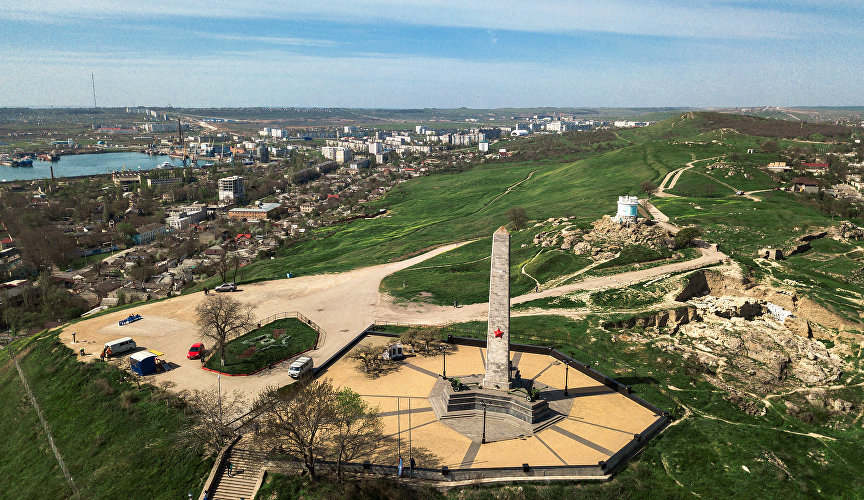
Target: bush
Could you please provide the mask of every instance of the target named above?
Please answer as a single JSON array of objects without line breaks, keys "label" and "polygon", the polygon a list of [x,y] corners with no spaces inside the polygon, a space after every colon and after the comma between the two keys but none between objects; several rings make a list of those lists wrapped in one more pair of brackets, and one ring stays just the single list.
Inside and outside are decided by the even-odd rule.
[{"label": "bush", "polygon": [[702,233],[700,229],[694,226],[681,229],[674,237],[675,245],[676,249],[686,248],[692,246],[696,238],[698,238]]}]

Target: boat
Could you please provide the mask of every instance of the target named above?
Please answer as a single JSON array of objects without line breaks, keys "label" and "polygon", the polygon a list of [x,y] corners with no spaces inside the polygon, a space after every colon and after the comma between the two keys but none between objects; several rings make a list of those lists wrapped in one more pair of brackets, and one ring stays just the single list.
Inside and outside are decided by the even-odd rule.
[{"label": "boat", "polygon": [[170,162],[166,161],[155,167],[158,169],[172,168],[173,166]]},{"label": "boat", "polygon": [[53,153],[48,153],[44,154],[41,154],[36,157],[41,161],[54,162],[59,161],[60,157],[59,154]]}]

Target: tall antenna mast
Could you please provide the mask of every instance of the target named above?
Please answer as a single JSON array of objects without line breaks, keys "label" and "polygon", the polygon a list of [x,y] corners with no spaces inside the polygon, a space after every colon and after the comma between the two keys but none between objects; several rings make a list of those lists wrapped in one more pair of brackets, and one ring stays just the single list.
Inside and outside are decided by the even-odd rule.
[{"label": "tall antenna mast", "polygon": [[95,89],[95,78],[93,73],[91,71],[91,80],[93,96],[94,105],[94,109],[97,108],[96,96]]}]

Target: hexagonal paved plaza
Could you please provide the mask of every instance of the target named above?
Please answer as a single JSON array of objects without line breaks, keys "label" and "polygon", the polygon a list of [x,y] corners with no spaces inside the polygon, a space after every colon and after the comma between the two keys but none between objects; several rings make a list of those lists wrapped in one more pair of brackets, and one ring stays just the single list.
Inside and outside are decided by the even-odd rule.
[{"label": "hexagonal paved plaza", "polygon": [[[450,469],[520,467],[525,463],[539,467],[596,465],[608,460],[648,430],[657,431],[667,418],[661,413],[573,368],[566,372],[568,395],[564,396],[565,364],[549,355],[510,352],[513,369],[518,369],[523,379],[531,380],[556,411],[554,417],[536,432],[518,432],[520,422],[514,417],[491,412],[486,413],[486,444],[482,444],[482,411],[467,412],[455,423],[438,419],[429,398],[434,386],[441,378],[444,360],[440,353],[430,355],[410,354],[374,379],[366,374],[358,361],[350,359],[349,351],[318,376],[331,379],[336,387],[349,387],[378,409],[387,435],[401,438],[402,455],[407,458],[409,445],[424,452],[416,455],[433,458],[416,466],[430,468],[446,466]],[[486,348],[457,345],[446,356],[446,373],[451,378],[484,373]],[[367,336],[355,348],[372,344],[384,348],[395,340],[385,337]]]}]

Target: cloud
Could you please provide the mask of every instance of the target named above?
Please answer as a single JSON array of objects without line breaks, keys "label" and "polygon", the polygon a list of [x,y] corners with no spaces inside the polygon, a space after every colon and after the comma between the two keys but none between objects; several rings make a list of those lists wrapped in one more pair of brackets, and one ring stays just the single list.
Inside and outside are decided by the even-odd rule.
[{"label": "cloud", "polygon": [[261,36],[241,34],[216,33],[204,32],[193,32],[192,35],[198,37],[218,40],[250,42],[257,43],[277,45],[312,47],[336,47],[340,43],[332,40],[273,36]]},{"label": "cloud", "polygon": [[[235,2],[216,2],[201,0],[153,0],[148,2],[76,0],[30,0],[23,2],[3,0],[4,17],[50,22],[74,19],[185,17],[199,18],[303,20],[310,19],[341,23],[362,23],[380,26],[389,23],[411,25],[550,33],[598,32],[622,34],[698,38],[784,38],[825,34],[862,34],[857,21],[861,16],[832,16],[830,6],[815,10],[808,2],[791,2],[792,8],[781,11],[769,4],[734,2],[694,2],[651,0],[606,0],[600,2],[553,0],[530,1],[522,0],[473,1],[455,0],[425,0],[421,2],[405,2],[401,0],[379,0],[364,2],[349,0],[331,0],[324,4],[313,2],[275,2],[259,0],[239,0]],[[849,4],[840,3],[848,12]]]},{"label": "cloud", "polygon": [[[212,57],[173,55],[143,58],[137,52],[98,52],[41,51],[31,54],[0,50],[0,71],[6,91],[0,97],[0,106],[51,106],[88,105],[91,101],[89,74],[94,70],[100,102],[104,106],[147,105],[202,106],[295,106],[416,108],[421,107],[598,106],[728,106],[761,104],[776,105],[840,105],[852,103],[864,90],[864,69],[846,69],[846,79],[833,78],[831,85],[817,85],[802,91],[800,80],[787,78],[801,62],[789,56],[774,64],[764,64],[760,54],[749,54],[744,50],[712,65],[682,63],[670,66],[659,66],[650,61],[622,64],[618,60],[598,61],[587,75],[583,66],[527,61],[507,63],[379,53],[327,57],[276,50],[223,52]],[[826,60],[813,65],[814,72],[829,74],[836,61]],[[165,67],[184,67],[182,78],[166,78]],[[266,78],[248,68],[259,61],[267,67]],[[47,67],[52,79],[32,79],[32,74],[45,73]]]}]

